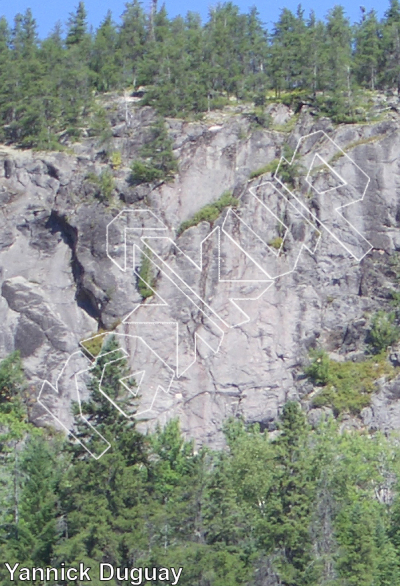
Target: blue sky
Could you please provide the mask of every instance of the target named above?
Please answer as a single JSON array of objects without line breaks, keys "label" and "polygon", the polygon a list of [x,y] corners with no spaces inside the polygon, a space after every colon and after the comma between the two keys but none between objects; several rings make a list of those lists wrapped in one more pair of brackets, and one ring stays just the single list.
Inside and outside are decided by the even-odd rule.
[{"label": "blue sky", "polygon": [[[55,0],[0,0],[0,15],[4,15],[11,23],[16,13],[25,12],[26,8],[31,8],[39,27],[39,34],[43,37],[49,33],[58,19],[64,24],[68,19],[68,14],[76,8],[79,0],[64,0],[60,3]],[[388,6],[388,1],[381,3],[377,1],[363,0],[341,2],[337,0],[303,0],[302,5],[307,15],[312,8],[319,18],[325,16],[328,10],[336,4],[342,4],[345,8],[347,15],[353,22],[359,20],[361,4],[368,10],[375,8],[381,17]],[[238,5],[243,12],[247,12],[250,6],[256,5],[264,22],[270,29],[279,16],[280,10],[285,7],[295,11],[300,0],[285,0],[285,2],[274,2],[270,0],[239,0],[233,3]],[[97,27],[104,17],[108,9],[112,10],[114,19],[117,23],[124,10],[126,0],[86,0],[85,4],[88,11],[90,24]],[[200,13],[203,19],[207,18],[208,8],[216,4],[215,0],[200,0],[195,4],[189,0],[165,0],[166,8],[170,16],[185,15],[188,10],[193,10]],[[146,9],[150,4],[150,0],[144,0],[143,5]]]}]

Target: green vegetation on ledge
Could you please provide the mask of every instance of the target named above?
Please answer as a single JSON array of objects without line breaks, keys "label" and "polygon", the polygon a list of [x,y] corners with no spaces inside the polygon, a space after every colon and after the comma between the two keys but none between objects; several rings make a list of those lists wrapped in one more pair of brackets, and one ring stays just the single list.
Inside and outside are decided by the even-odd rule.
[{"label": "green vegetation on ledge", "polygon": [[268,163],[264,166],[258,169],[251,172],[249,177],[251,180],[256,178],[266,173],[274,173],[277,169],[280,159],[275,159]]},{"label": "green vegetation on ledge", "polygon": [[98,332],[93,333],[88,337],[84,340],[79,343],[88,354],[90,358],[96,358],[100,353],[104,342],[106,331],[100,328]]},{"label": "green vegetation on ledge", "polygon": [[155,276],[153,274],[153,266],[151,262],[152,253],[147,246],[141,254],[141,261],[139,271],[139,276],[137,280],[137,287],[139,292],[143,299],[149,298],[154,295],[155,280]]},{"label": "green vegetation on ledge", "polygon": [[212,203],[205,206],[195,213],[192,218],[183,222],[178,229],[177,234],[179,236],[186,230],[191,227],[198,225],[200,222],[205,221],[212,223],[216,221],[223,210],[227,207],[235,207],[239,205],[239,201],[237,198],[233,197],[231,191],[226,191],[221,195],[219,199]]},{"label": "green vegetation on ledge", "polygon": [[309,378],[321,388],[313,392],[312,405],[317,406],[330,406],[336,415],[343,412],[349,412],[353,414],[359,413],[362,409],[370,404],[371,396],[375,389],[375,381],[381,377],[393,378],[398,371],[387,361],[386,351],[359,362],[348,361],[338,362],[330,359],[324,350],[315,350],[310,353],[313,362],[304,370]]},{"label": "green vegetation on ledge", "polygon": [[301,164],[296,159],[294,155],[294,151],[288,144],[284,144],[282,148],[282,159],[277,158],[271,161],[264,166],[251,172],[249,178],[251,180],[256,178],[266,173],[270,173],[275,174],[278,170],[278,175],[281,181],[293,187],[297,178],[304,170]]},{"label": "green vegetation on ledge", "polygon": [[367,350],[368,354],[364,359],[356,362],[350,360],[339,362],[331,360],[324,349],[314,349],[310,351],[311,364],[303,372],[319,387],[312,392],[312,405],[317,406],[328,406],[332,407],[336,415],[343,412],[357,413],[370,404],[371,396],[375,389],[377,379],[384,377],[389,380],[400,372],[400,368],[394,368],[388,360],[387,352],[389,347],[397,343],[400,338],[400,330],[396,323],[396,316],[394,312],[386,312],[381,310],[372,315],[371,324],[367,337],[368,346]]}]

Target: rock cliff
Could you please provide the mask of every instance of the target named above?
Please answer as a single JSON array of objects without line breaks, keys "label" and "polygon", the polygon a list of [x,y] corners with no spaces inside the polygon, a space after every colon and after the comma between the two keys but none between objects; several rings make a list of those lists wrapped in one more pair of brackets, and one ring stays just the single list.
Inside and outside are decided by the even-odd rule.
[{"label": "rock cliff", "polygon": [[[91,367],[79,346],[80,341],[112,330],[119,337],[139,386],[138,415],[142,429],[179,415],[184,433],[216,447],[221,446],[223,420],[239,415],[272,431],[280,408],[289,398],[300,400],[309,411],[312,386],[303,375],[309,349],[319,343],[337,360],[359,359],[364,349],[371,316],[376,310],[391,307],[391,292],[398,286],[400,240],[400,178],[399,167],[400,119],[394,111],[369,124],[335,126],[327,119],[316,119],[305,108],[298,114],[283,106],[270,107],[273,124],[270,129],[257,128],[248,113],[234,108],[199,122],[167,120],[180,170],[173,182],[133,187],[129,182],[129,164],[136,158],[154,117],[152,110],[116,98],[107,104],[113,135],[106,148],[121,152],[122,164],[113,170],[116,185],[109,201],[99,201],[88,177],[109,167],[105,146],[89,136],[62,153],[22,151],[0,145],[0,187],[1,223],[0,240],[1,316],[0,356],[20,349],[32,393],[30,418],[40,425],[61,423],[67,428],[72,424],[70,405],[79,392],[85,397],[85,376],[79,382],[75,375]],[[378,381],[371,405],[346,424],[388,430],[400,423],[400,378]],[[229,189],[239,204],[223,211],[213,223],[204,221],[180,233],[179,226],[204,206],[216,200]],[[147,256],[155,294],[144,301],[138,293],[139,265]],[[272,173],[287,143],[296,154],[279,181]],[[317,420],[322,410],[311,409],[310,420]],[[48,412],[36,399],[41,389]]]}]

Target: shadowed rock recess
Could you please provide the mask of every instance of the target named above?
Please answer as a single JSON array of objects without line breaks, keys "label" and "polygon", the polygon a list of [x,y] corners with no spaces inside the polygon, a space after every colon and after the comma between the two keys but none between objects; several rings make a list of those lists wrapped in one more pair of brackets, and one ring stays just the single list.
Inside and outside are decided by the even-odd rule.
[{"label": "shadowed rock recess", "polygon": [[[289,399],[301,401],[312,423],[331,407],[314,405],[313,398],[319,389],[303,374],[312,348],[324,348],[334,361],[365,361],[372,316],[379,310],[394,311],[393,298],[400,276],[400,175],[399,171],[400,117],[393,111],[377,123],[335,126],[326,118],[315,119],[304,107],[293,123],[283,127],[295,114],[283,105],[270,107],[274,125],[282,130],[258,129],[240,110],[220,114],[220,120],[205,117],[203,122],[166,121],[180,169],[172,181],[134,186],[129,180],[131,163],[137,158],[146,133],[155,118],[151,109],[116,101],[113,113],[113,136],[106,147],[90,137],[60,153],[23,151],[0,145],[0,279],[1,358],[15,349],[20,350],[29,383],[39,392],[43,379],[54,384],[67,358],[79,348],[79,342],[101,329],[125,335],[133,330],[123,321],[138,304],[154,303],[154,297],[143,301],[133,269],[122,272],[107,255],[106,240],[107,225],[123,210],[150,210],[162,221],[178,246],[197,263],[202,241],[226,219],[226,208],[211,222],[204,221],[181,232],[178,228],[206,205],[216,201],[228,190],[238,199],[232,229],[243,248],[263,258],[249,230],[240,221],[253,190],[257,194],[272,173],[255,173],[281,157],[285,143],[293,150],[301,137],[322,129],[371,179],[363,201],[355,208],[354,224],[373,249],[359,262],[325,231],[313,254],[303,249],[294,271],[276,279],[259,300],[245,303],[248,322],[225,330],[218,353],[212,353],[200,342],[196,362],[181,377],[173,379],[168,393],[159,394],[151,410],[140,421],[143,430],[179,415],[183,432],[201,442],[221,446],[223,421],[230,416],[242,416],[248,422],[259,422],[262,429],[274,430],[278,414]],[[400,376],[394,375],[376,380],[369,405],[358,412],[341,413],[344,426],[388,430],[400,426]],[[219,298],[218,313],[225,316],[232,297],[240,290],[232,282],[218,283],[218,272],[209,247],[203,246],[204,271],[184,271],[185,281],[207,299]],[[179,320],[192,336],[203,325],[201,316],[189,307],[185,313],[168,278],[160,271],[155,277],[155,289],[162,299],[168,299],[171,321]],[[304,194],[305,204],[315,217],[323,218],[332,202],[328,191],[312,190],[305,180],[306,172],[299,167],[292,188]],[[252,264],[246,254],[233,258],[228,248],[224,253],[227,270],[248,280],[239,292],[249,299],[261,291],[252,281]],[[281,203],[277,215],[289,229],[282,252],[284,258],[304,237],[304,231],[288,205]],[[306,163],[317,151],[340,175],[349,160],[335,153],[323,135],[304,155]],[[114,187],[110,198],[98,198],[88,177],[106,170],[114,175]],[[64,386],[54,404],[55,411],[66,421],[71,421],[70,405],[75,396],[72,388]],[[37,425],[53,424],[52,418],[36,403],[31,410],[31,418]],[[164,244],[163,258],[170,267],[180,265],[176,247]],[[335,175],[323,178],[327,168],[315,171],[315,184],[335,186]],[[162,338],[160,331],[154,334],[154,348],[169,349],[168,330]],[[271,249],[279,249],[281,241],[276,219],[271,226]],[[120,152],[122,165],[112,167],[106,153]],[[258,209],[251,229],[263,228],[263,211]],[[147,362],[148,376],[158,377],[156,359]],[[399,354],[394,346],[387,354],[396,367]],[[152,330],[143,329],[144,339],[151,345]],[[137,340],[128,350],[132,357],[137,349]]]}]

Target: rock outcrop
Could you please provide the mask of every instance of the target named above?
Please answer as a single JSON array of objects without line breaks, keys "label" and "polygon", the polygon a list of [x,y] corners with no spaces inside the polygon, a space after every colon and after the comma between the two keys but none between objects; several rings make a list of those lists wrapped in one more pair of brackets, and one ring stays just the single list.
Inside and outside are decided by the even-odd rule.
[{"label": "rock outcrop", "polygon": [[[293,112],[281,105],[270,110],[276,129],[253,128],[250,117],[239,111],[201,122],[168,121],[180,170],[173,182],[135,187],[128,182],[130,162],[137,156],[153,117],[151,109],[117,103],[110,111],[113,133],[108,149],[121,151],[122,167],[114,171],[115,186],[112,198],[104,203],[96,198],[87,174],[100,173],[107,164],[107,153],[90,137],[63,153],[29,152],[0,146],[0,203],[2,211],[0,237],[1,319],[0,356],[19,349],[29,381],[38,394],[44,380],[55,386],[68,357],[77,352],[76,368],[88,368],[87,358],[79,352],[79,342],[103,330],[115,332],[127,352],[133,373],[146,371],[140,383],[138,409],[142,429],[179,415],[183,431],[198,441],[221,445],[223,420],[239,415],[272,431],[281,406],[290,398],[300,400],[309,410],[312,387],[302,374],[310,348],[321,343],[337,360],[356,358],[364,349],[372,312],[391,307],[391,292],[398,285],[400,241],[400,177],[399,168],[400,119],[393,113],[376,123],[334,127],[328,119],[317,119],[304,110],[295,121]],[[400,424],[400,378],[388,382],[380,381],[370,407],[362,412],[357,425],[388,430]],[[213,224],[202,222],[177,236],[178,227],[202,207],[215,201],[228,189],[240,200],[236,210],[224,210]],[[250,175],[281,156],[284,143],[295,149],[300,138],[311,135],[300,146],[296,170],[287,176],[287,191],[269,172],[249,180]],[[65,380],[51,406],[67,428],[71,423],[70,402],[76,398],[72,383]],[[138,269],[143,253],[148,254],[155,294],[143,303],[137,287]],[[29,415],[38,424],[53,423],[50,414],[36,402]],[[345,209],[343,218],[336,213],[337,206],[354,202],[357,194],[363,200]],[[309,420],[317,420],[321,413],[314,409]]]}]

